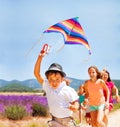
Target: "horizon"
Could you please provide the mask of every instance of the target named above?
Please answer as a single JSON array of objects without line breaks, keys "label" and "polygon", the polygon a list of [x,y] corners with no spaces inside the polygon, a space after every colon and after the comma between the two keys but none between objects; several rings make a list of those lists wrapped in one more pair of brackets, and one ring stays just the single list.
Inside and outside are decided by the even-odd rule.
[{"label": "horizon", "polygon": [[[0,77],[0,80],[11,81],[23,81],[30,80],[34,80],[32,79],[39,81],[35,78],[30,78],[22,80],[16,79],[6,80],[8,79],[1,79]],[[72,77],[66,77],[68,78],[72,78],[78,80],[89,80],[87,79],[80,79]],[[120,79],[110,79],[113,80],[120,80]]]}]

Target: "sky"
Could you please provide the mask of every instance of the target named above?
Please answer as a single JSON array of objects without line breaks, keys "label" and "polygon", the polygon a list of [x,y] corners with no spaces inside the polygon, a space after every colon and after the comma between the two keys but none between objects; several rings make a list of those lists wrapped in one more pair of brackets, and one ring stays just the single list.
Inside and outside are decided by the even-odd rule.
[{"label": "sky", "polygon": [[[44,72],[48,69],[49,65],[55,62],[61,64],[68,77],[71,77],[79,79],[85,79],[89,78],[87,70],[92,65],[97,66],[100,71],[105,68],[109,71],[112,79],[120,79],[120,0],[102,0],[98,1],[94,0],[62,0],[58,1],[54,0],[0,0],[0,79],[9,80],[23,80],[35,78],[34,73],[34,66],[38,56],[43,44],[47,43],[51,46],[50,53],[46,56],[44,58],[42,62],[41,72],[44,77]],[[90,46],[92,54],[90,56],[86,47],[82,45],[66,45],[60,50],[60,46],[64,44],[63,36],[59,33],[43,33],[47,28],[59,22],[74,17],[79,17],[79,21],[84,31]]]}]

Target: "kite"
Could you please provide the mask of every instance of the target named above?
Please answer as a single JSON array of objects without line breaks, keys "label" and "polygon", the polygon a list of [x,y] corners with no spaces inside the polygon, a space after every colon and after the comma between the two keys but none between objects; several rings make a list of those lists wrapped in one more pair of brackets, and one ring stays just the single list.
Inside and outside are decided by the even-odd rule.
[{"label": "kite", "polygon": [[57,23],[54,25],[50,27],[42,33],[47,33],[54,32],[61,33],[63,36],[65,45],[66,44],[78,44],[83,45],[88,49],[89,53],[90,54],[91,54],[90,47],[88,42],[85,36],[85,34],[79,22],[78,21],[78,17],[74,17],[76,18],[70,18],[72,19],[65,20],[61,22]]},{"label": "kite", "polygon": [[41,39],[44,34],[45,33],[49,33],[54,32],[61,33],[63,36],[64,40],[64,44],[78,44],[83,45],[88,49],[89,53],[90,54],[91,54],[90,47],[86,37],[85,36],[84,30],[83,30],[81,25],[80,24],[78,20],[78,17],[76,17],[74,18],[68,19],[55,24],[56,25],[54,25],[50,27],[46,30],[45,30],[40,38],[36,44],[32,46],[32,48],[28,51],[26,55],[28,55],[30,51],[34,48],[35,45],[39,43]]}]

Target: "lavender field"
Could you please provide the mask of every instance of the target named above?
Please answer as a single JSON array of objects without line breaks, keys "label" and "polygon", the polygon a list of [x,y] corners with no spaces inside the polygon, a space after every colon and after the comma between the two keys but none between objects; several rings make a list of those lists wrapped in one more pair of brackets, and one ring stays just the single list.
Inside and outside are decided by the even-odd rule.
[{"label": "lavender field", "polygon": [[7,108],[13,105],[17,105],[23,107],[24,107],[24,108],[28,115],[31,115],[33,112],[33,108],[32,108],[34,104],[39,104],[45,107],[46,107],[48,106],[46,97],[45,96],[35,95],[0,95],[0,113],[1,115],[4,114],[4,113],[6,109]]}]

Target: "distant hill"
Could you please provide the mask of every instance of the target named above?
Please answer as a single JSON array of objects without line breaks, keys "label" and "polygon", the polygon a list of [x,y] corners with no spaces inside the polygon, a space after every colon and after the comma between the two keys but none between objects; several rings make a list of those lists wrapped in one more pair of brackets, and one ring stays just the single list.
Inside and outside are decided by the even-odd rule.
[{"label": "distant hill", "polygon": [[[22,85],[33,89],[38,89],[42,88],[38,81],[35,79],[30,79],[22,81],[16,80],[7,81],[7,80],[0,79],[0,90],[2,87],[6,87],[11,85],[12,84]],[[76,89],[78,89],[80,84],[81,84],[85,81],[84,80],[80,80],[73,78],[68,78],[72,81],[70,85],[70,86]]]},{"label": "distant hill", "polygon": [[[9,81],[0,79],[0,89],[6,88],[7,89],[11,87],[13,87],[11,88],[15,87],[19,86],[22,90],[22,87],[25,87],[23,89],[26,89],[27,87],[27,91],[29,89],[41,89],[42,87],[41,86],[36,79],[29,79],[22,81],[17,80],[13,80]],[[76,91],[78,89],[80,85],[84,83],[84,80],[81,80],[73,78],[68,77],[72,82],[71,81],[70,86],[74,88]],[[118,88],[120,89],[120,80],[113,80],[113,81]]]},{"label": "distant hill", "polygon": [[120,89],[120,80],[113,80],[113,81],[118,88]]},{"label": "distant hill", "polygon": [[73,78],[69,78],[72,82],[71,81],[70,86],[74,88],[76,91],[78,89],[80,85],[84,83],[84,80],[81,80]]},{"label": "distant hill", "polygon": [[0,79],[0,88],[4,87],[8,85],[15,84],[22,85],[33,89],[40,88],[41,88],[41,87],[37,80],[35,79],[30,79],[22,81],[17,80],[13,80],[9,81]]},{"label": "distant hill", "polygon": [[33,90],[33,89],[20,84],[11,84],[4,86],[0,88],[0,92],[32,92]]}]

